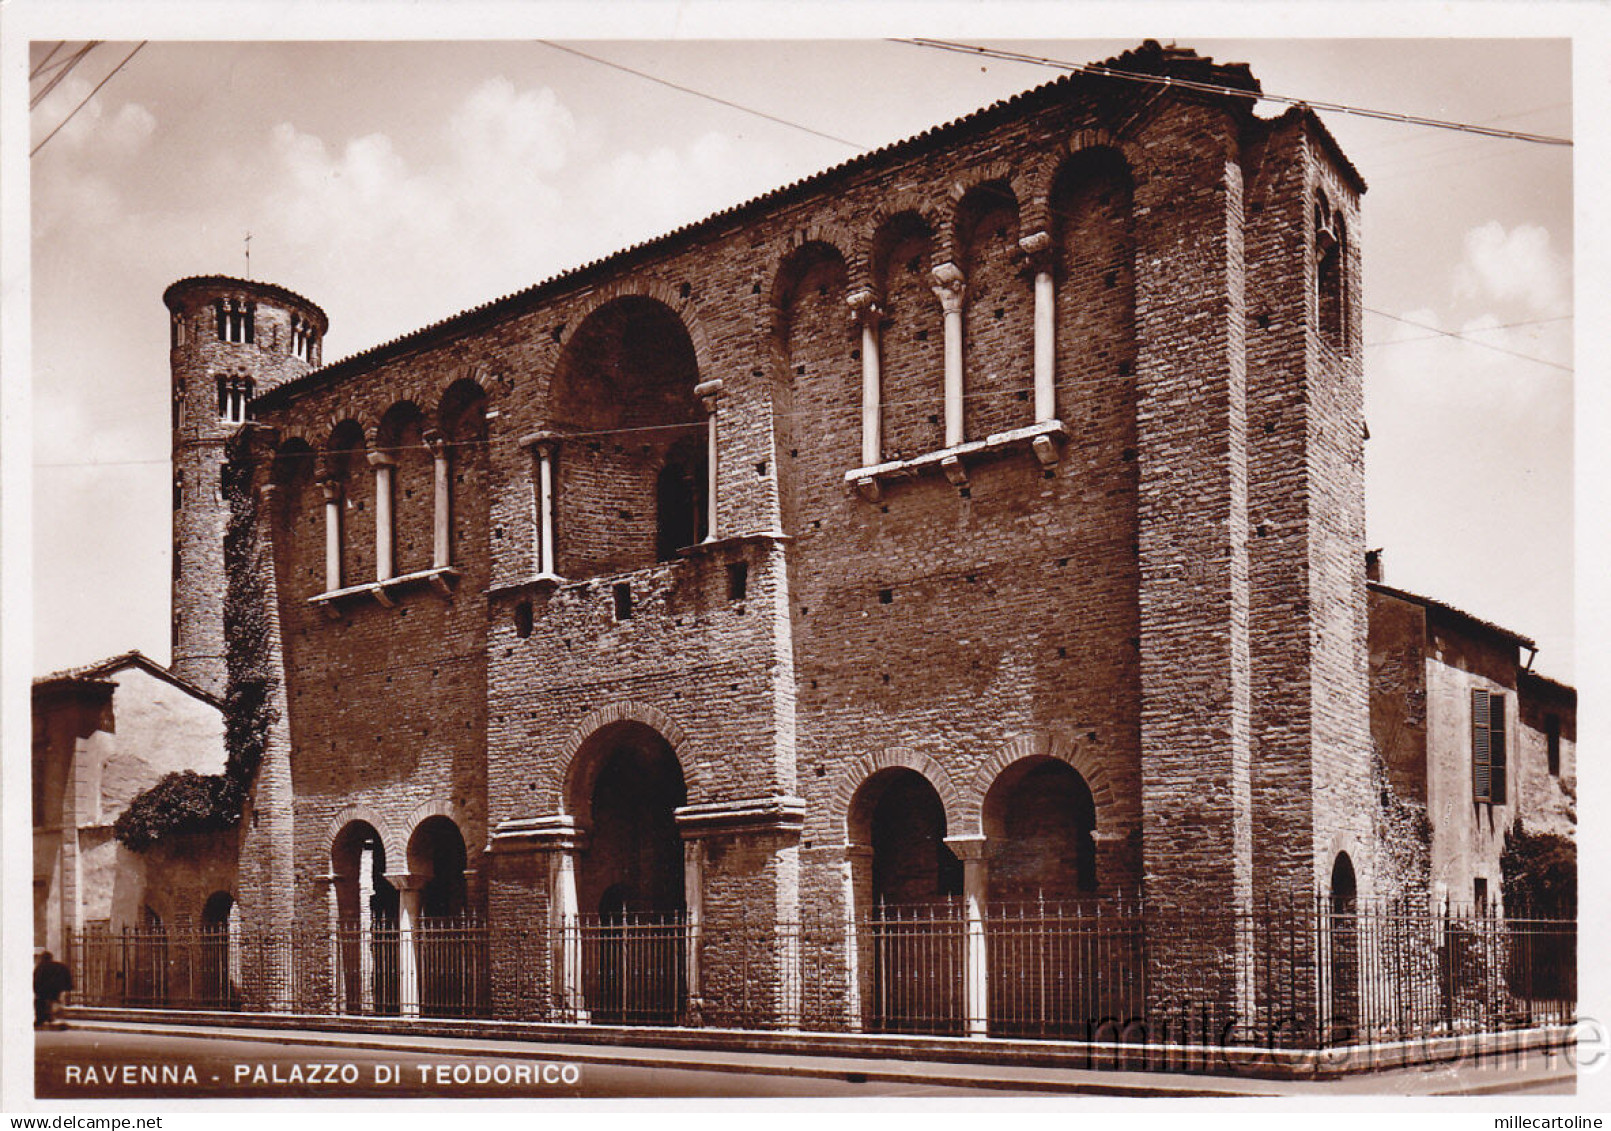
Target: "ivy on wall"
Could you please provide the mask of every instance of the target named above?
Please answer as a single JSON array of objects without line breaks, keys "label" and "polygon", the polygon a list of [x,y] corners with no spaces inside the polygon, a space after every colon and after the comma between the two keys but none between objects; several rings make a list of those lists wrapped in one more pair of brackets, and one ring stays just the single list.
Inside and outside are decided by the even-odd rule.
[{"label": "ivy on wall", "polygon": [[273,575],[257,530],[257,507],[245,428],[232,440],[222,482],[230,510],[223,551],[227,582],[224,612],[228,685],[225,700],[226,765],[223,773],[208,775],[185,770],[164,775],[154,786],[135,797],[113,825],[114,837],[132,850],[142,851],[172,836],[226,830],[238,824],[277,715],[271,702],[277,686],[264,581]]}]

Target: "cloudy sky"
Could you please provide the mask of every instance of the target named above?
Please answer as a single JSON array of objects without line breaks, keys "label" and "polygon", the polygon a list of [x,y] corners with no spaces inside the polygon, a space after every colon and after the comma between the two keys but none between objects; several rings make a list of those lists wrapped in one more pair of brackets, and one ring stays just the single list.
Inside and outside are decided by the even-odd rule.
[{"label": "cloudy sky", "polygon": [[[251,233],[251,274],[309,296],[330,314],[325,360],[338,358],[1053,78],[1053,69],[967,57],[879,39],[688,41],[550,35],[533,25],[522,42],[177,42],[141,29],[96,48],[30,115],[35,146],[147,34],[152,39],[31,161],[34,672],[42,672],[135,647],[168,658],[169,462],[166,285],[188,274],[245,274],[244,235]],[[1369,184],[1364,227],[1369,543],[1386,549],[1388,582],[1433,596],[1538,639],[1540,671],[1574,680],[1573,579],[1573,149],[1321,112]],[[1573,136],[1573,46],[1567,39],[1224,39],[1138,22],[1120,39],[1073,40],[1068,17],[1037,23],[1041,38],[989,39],[959,21],[889,30],[983,42],[1075,62],[1101,60],[1150,35],[1251,65],[1267,92],[1562,137]],[[39,25],[27,62],[36,66],[64,32]],[[746,23],[706,24],[705,34],[742,34]],[[1225,25],[1251,35],[1272,31],[1241,18]]]}]

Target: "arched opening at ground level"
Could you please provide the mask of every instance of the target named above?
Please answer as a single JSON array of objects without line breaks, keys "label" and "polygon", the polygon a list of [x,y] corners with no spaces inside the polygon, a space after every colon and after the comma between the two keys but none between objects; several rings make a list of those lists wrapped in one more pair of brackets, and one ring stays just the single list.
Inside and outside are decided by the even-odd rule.
[{"label": "arched opening at ground level", "polygon": [[457,1016],[469,1013],[490,994],[490,973],[485,930],[472,914],[469,901],[466,844],[458,825],[447,816],[434,815],[420,822],[409,839],[407,851],[410,892],[403,895],[403,901],[417,900],[417,915],[404,905],[406,934],[401,940],[400,977],[414,976],[414,984],[401,986],[403,999],[418,1002],[419,1012],[427,1016]]},{"label": "arched opening at ground level", "polygon": [[217,1008],[238,1008],[240,979],[235,902],[229,891],[217,891],[209,896],[202,908],[199,946],[197,994],[200,1000]]},{"label": "arched opening at ground level", "polygon": [[1359,1017],[1359,936],[1357,906],[1357,882],[1352,862],[1346,852],[1340,852],[1334,863],[1329,884],[1329,996],[1330,1028],[1334,1039],[1345,1042],[1352,1039]]},{"label": "arched opening at ground level", "polygon": [[947,831],[944,805],[934,785],[915,769],[892,767],[877,772],[862,783],[851,800],[848,831],[853,845],[867,846],[856,881],[860,934],[853,944],[858,948],[859,993],[864,1025],[878,1031],[948,1032],[960,1028],[963,1020],[961,985],[965,948],[960,900],[964,866],[945,841]]},{"label": "arched opening at ground level", "polygon": [[332,879],[335,895],[336,1006],[341,1012],[396,1013],[399,1005],[398,926],[400,907],[399,893],[386,877],[387,865],[385,847],[379,834],[369,822],[357,820],[347,823],[335,836],[331,851]]},{"label": "arched opening at ground level", "polygon": [[647,724],[625,720],[602,728],[581,745],[573,765],[570,800],[578,820],[590,830],[578,860],[577,899],[584,1000],[594,1020],[626,1023],[668,1023],[681,1016],[686,998],[684,852],[674,813],[687,802],[686,782],[675,752],[665,738]]}]

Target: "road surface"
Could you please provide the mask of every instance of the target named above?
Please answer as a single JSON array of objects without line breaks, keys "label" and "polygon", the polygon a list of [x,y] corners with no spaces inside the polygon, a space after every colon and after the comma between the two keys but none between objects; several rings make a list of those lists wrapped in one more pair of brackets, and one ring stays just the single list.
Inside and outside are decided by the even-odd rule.
[{"label": "road surface", "polygon": [[1037,1094],[1031,1087],[1014,1090],[960,1086],[938,1079],[929,1084],[662,1067],[592,1063],[542,1055],[451,1049],[439,1053],[188,1035],[71,1029],[36,1031],[36,1095],[39,1099],[365,1097],[453,1098],[702,1097],[996,1096]]}]

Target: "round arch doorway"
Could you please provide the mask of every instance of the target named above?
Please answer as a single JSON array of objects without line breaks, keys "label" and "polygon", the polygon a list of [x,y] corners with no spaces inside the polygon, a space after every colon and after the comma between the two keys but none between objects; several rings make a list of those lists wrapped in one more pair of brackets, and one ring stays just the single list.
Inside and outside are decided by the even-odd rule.
[{"label": "round arch doorway", "polygon": [[674,812],[687,802],[686,782],[674,751],[664,737],[646,724],[626,720],[603,728],[588,739],[577,754],[578,771],[572,782],[572,811],[591,831],[578,863],[578,904],[582,917],[584,995],[595,1020],[617,1023],[669,1023],[681,1016],[686,998],[684,970],[684,855]]}]

